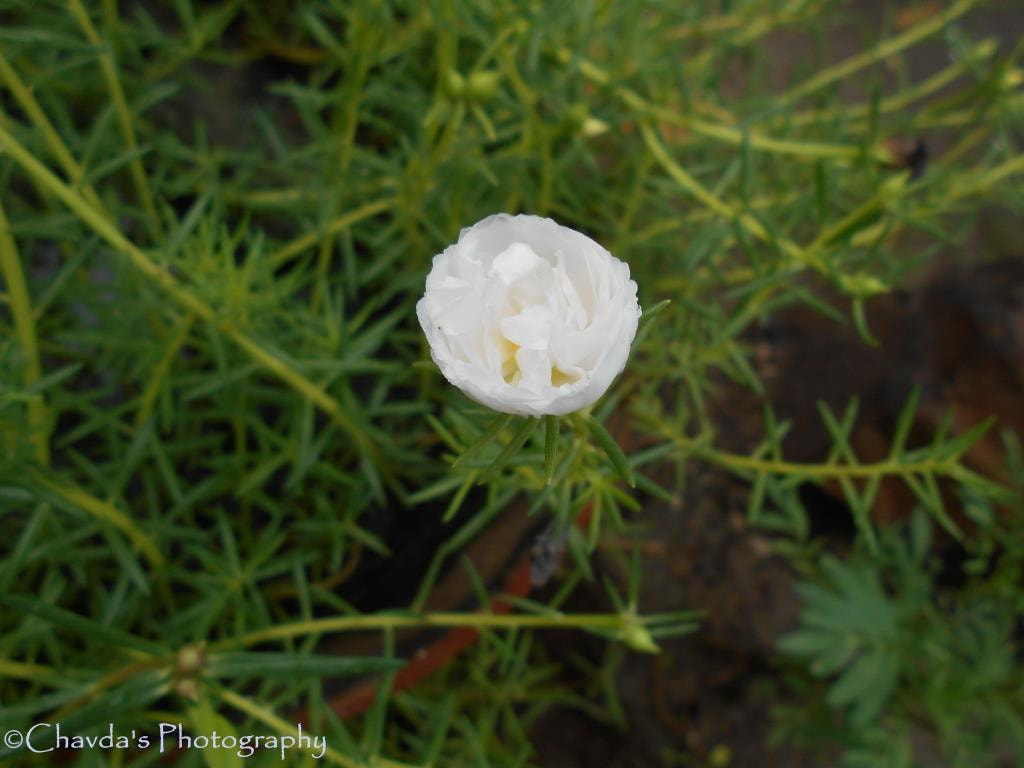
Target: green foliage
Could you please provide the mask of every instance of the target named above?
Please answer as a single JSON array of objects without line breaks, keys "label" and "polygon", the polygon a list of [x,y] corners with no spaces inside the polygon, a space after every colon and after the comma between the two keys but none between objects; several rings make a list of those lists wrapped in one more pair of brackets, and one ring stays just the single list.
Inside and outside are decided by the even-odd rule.
[{"label": "green foliage", "polygon": [[[0,693],[4,727],[56,716],[85,730],[109,722],[146,730],[168,713],[200,728],[230,722],[237,732],[290,733],[300,709],[330,742],[332,765],[527,764],[529,725],[556,703],[617,719],[611,671],[616,655],[694,630],[695,613],[644,614],[635,559],[627,585],[608,584],[609,611],[582,615],[560,610],[579,584],[597,578],[590,556],[606,532],[628,530],[647,498],[666,498],[650,467],[710,462],[751,483],[750,516],[802,548],[809,525],[796,491],[803,482],[838,482],[865,538],[895,565],[892,536],[871,526],[869,511],[881,477],[901,477],[935,520],[953,530],[936,483],[953,480],[978,518],[993,521],[1004,490],[966,469],[962,456],[978,435],[940,432],[931,445],[909,449],[902,431],[883,463],[861,463],[848,444],[856,413],[822,414],[836,448],[823,464],[787,462],[780,446],[786,426],[767,415],[763,442],[749,454],[723,451],[711,407],[725,378],[762,395],[747,331],[782,307],[807,304],[831,322],[850,322],[870,342],[870,303],[964,233],[985,204],[1021,209],[1019,47],[1003,51],[962,24],[977,3],[961,0],[903,29],[871,22],[865,50],[843,61],[809,55],[785,74],[765,42],[777,31],[812,39],[856,17],[856,3],[748,1],[694,4],[445,0],[159,3],[6,0],[0,8],[0,441]],[[432,366],[414,311],[431,258],[470,224],[497,210],[538,212],[585,231],[629,263],[646,310],[626,372],[592,411],[559,421],[494,418],[449,387]],[[478,535],[519,501],[565,536],[568,560],[549,604],[518,600],[512,613],[424,611],[433,587]],[[831,648],[832,702],[867,724],[914,683],[902,643],[928,597],[895,594],[869,566],[831,563],[822,620],[844,606],[877,620],[840,661]],[[388,694],[398,629],[473,628],[482,643],[423,689]],[[596,632],[612,644],[587,696],[566,689],[534,637],[537,628]],[[964,631],[937,647],[996,666],[978,680],[999,680],[1003,609],[1020,595],[1007,576],[992,595],[991,627],[965,608]],[[377,558],[388,576],[415,555],[415,581],[361,608],[347,581],[362,559]],[[346,723],[329,707],[322,679],[380,672],[375,705]],[[924,135],[947,146],[921,177],[912,175],[886,140]],[[359,629],[383,635],[381,658],[330,653],[337,636]],[[941,45],[949,62],[920,82],[908,77],[907,54],[921,44]],[[962,702],[938,687],[925,700],[945,733],[965,722]],[[996,682],[971,687],[950,664],[949,691],[991,693]],[[840,623],[816,627],[816,643],[848,642]],[[982,547],[972,561],[982,574],[994,555]],[[152,755],[124,753],[125,764],[147,764]]]},{"label": "green foliage", "polygon": [[[828,554],[820,559],[820,581],[803,582],[797,589],[803,601],[800,629],[780,640],[779,650],[804,662],[811,675],[829,682],[819,702],[841,714],[838,733],[829,736],[845,746],[843,766],[915,765],[914,752],[941,755],[945,764],[957,766],[997,765],[1024,760],[1024,691],[1019,672],[1019,641],[1015,639],[1021,608],[1020,586],[1024,563],[1020,548],[1022,508],[1018,505],[1000,521],[994,515],[970,548],[986,553],[963,563],[965,585],[954,591],[936,581],[939,569],[931,550],[932,525],[920,508],[905,528],[885,528],[877,557],[862,551],[845,563]],[[802,732],[809,724],[803,713],[790,712],[782,720],[781,733],[815,742],[822,735]]]}]

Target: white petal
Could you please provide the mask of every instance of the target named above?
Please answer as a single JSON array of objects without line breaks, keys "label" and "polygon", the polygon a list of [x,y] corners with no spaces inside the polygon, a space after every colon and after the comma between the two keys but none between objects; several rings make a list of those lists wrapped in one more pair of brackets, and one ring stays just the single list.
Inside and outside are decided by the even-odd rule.
[{"label": "white petal", "polygon": [[526,308],[519,314],[502,319],[500,323],[501,332],[506,339],[521,347],[533,350],[546,350],[549,345],[552,323],[554,319],[553,313],[546,306],[537,305]]},{"label": "white petal", "polygon": [[473,399],[496,410],[527,415],[562,414],[583,408],[600,397],[625,364],[640,314],[635,283],[629,279],[629,268],[584,235],[544,218],[498,214],[462,231],[458,242],[436,256],[426,282],[426,293],[416,309],[434,359],[447,379]]}]

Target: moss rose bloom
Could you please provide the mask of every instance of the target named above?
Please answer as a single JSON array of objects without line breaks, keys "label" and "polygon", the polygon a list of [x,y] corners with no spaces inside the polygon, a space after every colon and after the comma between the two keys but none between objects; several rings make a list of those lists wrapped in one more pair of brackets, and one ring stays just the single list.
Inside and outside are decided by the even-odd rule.
[{"label": "moss rose bloom", "polygon": [[429,343],[432,357],[448,381],[474,400],[500,412],[533,416],[566,414],[588,406],[600,398],[624,367],[641,315],[635,282],[631,280],[628,266],[585,235],[545,218],[529,215],[496,214],[462,231],[457,242],[434,257],[423,298],[417,303],[417,315]]}]

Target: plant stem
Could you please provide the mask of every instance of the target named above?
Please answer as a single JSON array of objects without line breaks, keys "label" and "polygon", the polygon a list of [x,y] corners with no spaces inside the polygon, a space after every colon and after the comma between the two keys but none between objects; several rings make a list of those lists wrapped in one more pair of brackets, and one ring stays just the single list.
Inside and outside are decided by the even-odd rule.
[{"label": "plant stem", "polygon": [[134,420],[134,426],[136,430],[141,429],[149,418],[162,383],[179,351],[187,340],[195,319],[192,314],[187,314],[181,322],[177,332],[171,339],[153,370],[142,394],[139,407]]},{"label": "plant stem", "polygon": [[308,635],[369,630],[433,627],[467,627],[476,629],[493,628],[529,628],[618,629],[623,627],[623,617],[616,614],[511,614],[438,612],[417,614],[373,614],[342,616],[280,625],[248,633],[239,638],[210,645],[213,651],[237,645],[248,646],[269,641],[286,639]]},{"label": "plant stem", "polygon": [[96,498],[84,490],[65,481],[52,479],[39,472],[31,472],[31,480],[38,486],[69,504],[115,526],[123,532],[129,539],[149,560],[154,567],[161,568],[164,564],[164,558],[149,535],[142,531],[129,516],[111,504]]},{"label": "plant stem", "polygon": [[[232,691],[217,687],[212,689],[216,697],[226,704],[248,716],[262,723],[281,735],[298,735],[296,726],[279,717],[271,711],[247,698]],[[380,758],[374,758],[369,764],[349,758],[328,747],[323,755],[331,762],[343,768],[398,768],[407,768],[404,764]]]},{"label": "plant stem", "polygon": [[161,227],[147,179],[141,160],[132,118],[112,55],[104,44],[92,23],[87,12],[79,0],[68,0],[69,9],[78,21],[88,41],[99,49],[99,60],[102,73],[110,92],[114,107],[126,145],[126,150],[133,156],[128,166],[142,206],[147,215],[151,235],[157,243],[161,237]]},{"label": "plant stem", "polygon": [[799,245],[785,238],[771,236],[760,222],[748,214],[738,210],[716,196],[673,160],[648,124],[643,124],[641,130],[648,149],[670,177],[712,211],[731,221],[735,221],[753,236],[763,241],[776,244],[783,253],[795,262],[803,266],[811,266],[821,273],[826,271],[825,264],[818,256],[806,253]]},{"label": "plant stem", "polygon": [[[753,150],[813,159],[827,158],[851,161],[862,155],[863,150],[858,146],[781,139],[765,136],[757,132],[749,132],[730,126],[713,123],[652,104],[634,91],[624,86],[616,86],[613,93],[639,114],[663,122],[687,128],[695,134],[716,140],[734,146],[742,146],[746,141]],[[598,84],[607,85],[611,83],[611,75],[589,60],[581,60],[579,64],[580,72],[588,79]],[[888,155],[879,148],[872,152],[876,159],[888,160]],[[568,61],[571,57],[571,52],[564,48],[558,51],[559,58]]]},{"label": "plant stem", "polygon": [[915,462],[903,462],[891,460],[868,464],[798,463],[737,454],[699,445],[696,441],[685,438],[675,438],[676,444],[686,453],[733,470],[783,475],[794,475],[818,479],[836,479],[846,477],[861,477],[866,478],[883,475],[942,474],[955,475],[956,462],[948,459],[937,460],[931,459]]},{"label": "plant stem", "polygon": [[[24,357],[23,383],[30,389],[40,378],[41,372],[35,317],[15,241],[11,235],[8,222],[2,206],[0,204],[0,269],[7,287],[9,303],[13,317],[15,328]],[[50,462],[46,408],[41,394],[28,400],[28,419],[32,441],[35,445],[37,461],[44,466]]]},{"label": "plant stem", "polygon": [[102,203],[92,187],[84,183],[84,171],[71,154],[66,145],[35,99],[31,91],[20,78],[0,50],[0,77],[6,84],[14,98],[41,136],[73,185],[79,188],[86,199],[96,208],[102,210]]},{"label": "plant stem", "polygon": [[199,318],[210,323],[227,336],[258,364],[293,388],[305,398],[325,411],[356,443],[373,460],[377,456],[373,440],[356,426],[337,401],[275,353],[268,350],[241,330],[229,319],[218,318],[216,310],[191,293],[174,278],[167,268],[156,263],[115,228],[109,220],[87,202],[79,192],[70,188],[60,180],[19,143],[4,127],[0,125],[0,147],[34,179],[54,194],[84,222],[112,246],[126,255],[135,267],[171,296],[179,305]]},{"label": "plant stem", "polygon": [[945,11],[907,30],[903,33],[884,41],[871,50],[852,56],[844,61],[823,70],[802,83],[777,97],[775,101],[779,107],[786,106],[879,61],[883,60],[915,44],[941,30],[948,24],[968,11],[977,4],[977,0],[960,0]]},{"label": "plant stem", "polygon": [[369,203],[346,213],[330,221],[317,231],[301,236],[266,257],[274,269],[279,267],[293,257],[316,244],[326,237],[342,232],[358,222],[388,210],[394,206],[396,201],[391,198],[387,198]]}]

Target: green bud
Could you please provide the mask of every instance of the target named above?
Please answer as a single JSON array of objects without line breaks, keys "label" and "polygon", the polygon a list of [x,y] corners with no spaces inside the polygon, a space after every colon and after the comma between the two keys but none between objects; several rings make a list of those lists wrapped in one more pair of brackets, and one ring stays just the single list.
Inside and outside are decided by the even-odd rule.
[{"label": "green bud", "polygon": [[633,618],[623,627],[621,634],[622,641],[632,650],[644,653],[658,653],[660,650],[646,628],[640,623]]},{"label": "green bud", "polygon": [[997,50],[998,46],[996,39],[992,38],[986,38],[977,44],[977,45],[972,52],[977,58],[989,58]]},{"label": "green bud", "polygon": [[199,684],[195,678],[184,678],[175,682],[173,691],[186,700],[194,702],[199,700],[200,690]]},{"label": "green bud", "polygon": [[884,218],[874,224],[864,228],[854,234],[850,241],[851,245],[855,247],[863,247],[873,245],[883,236],[888,225],[888,221]]},{"label": "green bud", "polygon": [[464,95],[466,88],[465,78],[456,70],[451,69],[445,73],[444,80],[444,89],[447,95],[451,98],[456,99],[460,98]]},{"label": "green bud", "polygon": [[901,197],[903,191],[909,180],[909,173],[901,173],[891,177],[881,184],[879,188],[879,194],[882,199],[887,205]]},{"label": "green bud", "polygon": [[863,273],[857,274],[844,274],[840,276],[839,284],[843,291],[849,295],[864,298],[887,293],[890,289],[886,283],[875,276]]},{"label": "green bud", "polygon": [[486,70],[471,73],[469,77],[466,92],[468,98],[477,101],[486,101],[495,95],[500,83],[500,72]]},{"label": "green bud", "polygon": [[981,41],[972,52],[979,58],[987,58],[992,55],[999,46],[998,45],[994,38],[988,37]]},{"label": "green bud", "polygon": [[609,125],[605,122],[599,119],[591,117],[587,117],[584,121],[580,131],[585,138],[592,138],[606,133],[609,129]]},{"label": "green bud", "polygon": [[1005,71],[1000,84],[1003,90],[1008,91],[1016,90],[1024,81],[1024,71],[1018,68],[1013,68]]},{"label": "green bud", "polygon": [[732,751],[728,745],[718,744],[711,749],[708,758],[708,763],[713,768],[723,768],[731,764],[733,756]]},{"label": "green bud", "polygon": [[205,664],[206,658],[205,649],[202,644],[190,644],[181,648],[177,654],[175,666],[175,671],[179,677],[193,677],[201,671]]}]

